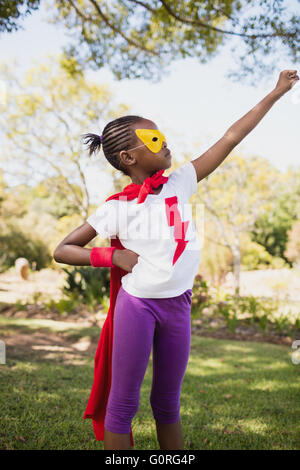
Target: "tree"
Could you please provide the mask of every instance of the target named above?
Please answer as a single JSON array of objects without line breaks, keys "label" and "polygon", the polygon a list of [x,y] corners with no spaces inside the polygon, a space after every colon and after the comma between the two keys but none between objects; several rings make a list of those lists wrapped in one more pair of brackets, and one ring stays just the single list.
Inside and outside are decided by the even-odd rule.
[{"label": "tree", "polygon": [[[107,85],[99,85],[85,79],[83,74],[70,75],[65,65],[70,64],[63,55],[59,63],[52,56],[47,61],[47,65],[43,64],[26,72],[23,82],[14,76],[14,66],[2,65],[1,73],[8,85],[7,99],[0,116],[0,129],[5,137],[1,158],[5,164],[5,172],[19,175],[26,184],[32,184],[42,180],[51,187],[52,193],[59,192],[61,197],[65,198],[68,207],[76,207],[83,221],[87,218],[90,204],[85,168],[90,159],[84,154],[81,144],[81,135],[86,132],[101,132],[100,118],[105,122],[126,113],[128,107],[124,104],[116,105]],[[99,159],[104,170],[111,166],[104,157]],[[112,174],[117,173],[109,168]]]},{"label": "tree", "polygon": [[300,168],[291,168],[282,174],[280,187],[275,198],[271,201],[269,210],[261,215],[256,221],[251,234],[253,241],[263,245],[268,252],[273,256],[281,257],[292,266],[291,260],[285,255],[286,251],[288,239],[288,232],[292,227],[293,223],[299,218],[300,208]]},{"label": "tree", "polygon": [[19,22],[17,24],[16,19],[21,20],[29,14],[31,14],[31,10],[37,10],[40,4],[40,0],[6,0],[0,2],[0,32],[9,32],[16,31],[19,29],[24,29]]},{"label": "tree", "polygon": [[[6,196],[6,191],[8,187],[4,177],[4,173],[2,169],[0,167],[0,217],[2,213],[2,206]],[[0,218],[0,227],[1,225],[1,216]]]},{"label": "tree", "polygon": [[277,187],[279,186],[280,174],[267,160],[260,157],[249,158],[245,159],[233,154],[212,174],[202,180],[198,185],[199,189],[194,202],[200,202],[204,204],[208,221],[214,223],[215,228],[214,237],[208,237],[204,234],[211,242],[221,246],[227,247],[232,256],[233,264],[232,268],[235,282],[235,293],[239,295],[241,260],[241,238],[244,233],[251,231],[258,217],[269,210],[271,201],[277,194]]},{"label": "tree", "polygon": [[[299,6],[289,0],[201,0],[111,0],[107,1],[91,0],[52,0],[47,5],[49,13],[49,21],[55,24],[62,24],[71,32],[72,40],[65,50],[68,57],[75,59],[81,68],[90,67],[95,70],[107,65],[118,79],[129,78],[142,78],[154,81],[159,81],[172,61],[188,57],[196,57],[202,64],[215,56],[229,39],[233,39],[231,52],[237,61],[236,71],[229,71],[229,76],[236,80],[252,78],[254,84],[262,73],[270,75],[277,67],[284,55],[292,63],[296,64],[299,60],[300,23]],[[10,21],[10,9],[5,10],[5,6],[11,4],[10,0],[4,0],[4,15],[3,22]],[[27,0],[28,5],[36,2]],[[22,1],[14,0],[18,4]]]},{"label": "tree", "polygon": [[[11,188],[8,187],[3,176],[3,170],[0,169],[0,191],[1,195],[0,212],[0,272],[3,272],[15,264],[15,260],[20,257],[24,257],[31,263],[35,262],[38,270],[48,265],[52,259],[50,252],[49,240],[50,240],[49,234],[54,230],[55,219],[50,217],[48,213],[38,214],[34,213],[32,201],[34,204],[39,200],[36,196],[38,191],[29,186],[21,185]],[[34,232],[31,228],[34,227]]]},{"label": "tree", "polygon": [[293,224],[292,229],[288,231],[288,241],[287,248],[285,254],[287,258],[291,260],[294,264],[300,266],[300,220],[298,220]]},{"label": "tree", "polygon": [[255,1],[221,0],[151,0],[146,2],[135,0],[119,0],[106,2],[94,0],[56,0],[57,10],[50,9],[54,15],[53,22],[63,22],[76,40],[64,49],[69,57],[75,57],[79,64],[96,69],[108,65],[113,73],[118,79],[129,78],[143,78],[158,82],[172,61],[187,57],[196,57],[201,63],[205,63],[216,55],[228,40],[235,38],[232,44],[232,52],[238,63],[235,71],[230,71],[229,76],[233,79],[245,79],[252,73],[254,82],[262,73],[270,75],[275,69],[284,54],[296,64],[299,59],[300,31],[299,10],[295,14],[289,6],[289,2],[282,0],[273,1],[267,0]]}]

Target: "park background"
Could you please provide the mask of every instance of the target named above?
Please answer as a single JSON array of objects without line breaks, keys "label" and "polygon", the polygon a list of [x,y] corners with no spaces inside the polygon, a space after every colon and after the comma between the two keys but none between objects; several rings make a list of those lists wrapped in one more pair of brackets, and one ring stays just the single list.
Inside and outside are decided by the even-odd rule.
[{"label": "park background", "polygon": [[[136,54],[134,45],[122,49],[115,30],[102,36],[85,34],[81,47],[86,55],[70,57],[64,48],[80,30],[76,16],[67,14],[72,2],[59,2],[66,10],[54,3],[36,1],[38,9],[18,22],[25,29],[7,31],[1,22],[0,107],[0,187],[0,279],[1,339],[6,344],[6,363],[1,365],[1,413],[5,424],[0,434],[1,449],[103,449],[103,443],[95,442],[91,422],[81,420],[92,384],[94,354],[109,304],[109,270],[60,265],[53,260],[53,251],[61,240],[84,221],[109,196],[131,182],[108,165],[102,152],[90,158],[79,139],[86,132],[101,133],[108,121],[125,114],[136,114],[153,120],[165,134],[173,156],[172,166],[166,173],[199,156],[218,140],[232,124],[246,113],[275,87],[280,70],[297,68],[299,49],[297,39],[289,36],[296,23],[285,18],[299,13],[299,2],[262,2],[262,10],[250,2],[242,2],[242,11],[236,8],[237,2],[215,2],[215,7],[207,6],[208,24],[237,31],[250,13],[256,16],[254,28],[266,31],[280,22],[285,19],[286,30],[276,27],[283,35],[267,44],[245,44],[242,37],[208,34],[208,30],[192,24],[183,38],[193,40],[201,58],[190,52],[186,57],[177,57],[174,44],[180,45],[182,24],[172,23],[168,38],[164,30],[171,18],[160,15],[152,24],[153,45],[159,35],[171,49],[160,64],[144,51]],[[182,418],[186,449],[294,449],[300,446],[299,421],[299,360],[295,344],[300,337],[300,196],[299,131],[300,85],[296,85],[280,99],[251,133],[240,143],[214,172],[198,184],[198,192],[191,199],[192,206],[203,205],[201,261],[193,290],[191,355],[182,390]],[[154,423],[147,397],[151,386],[152,360],[151,356],[141,393],[140,409],[133,422],[136,449],[157,449]],[[141,2],[97,2],[109,15],[125,15],[123,8]],[[209,2],[167,2],[191,17],[195,7]],[[90,69],[88,39],[94,44],[93,57],[98,59],[95,69]],[[109,246],[109,241],[96,237],[89,246]],[[129,14],[137,23],[142,10],[132,9]],[[79,8],[88,9],[88,1],[73,2]],[[156,1],[147,3],[161,11],[162,5]],[[102,60],[105,41],[108,61]],[[48,21],[55,14],[61,15],[60,20]],[[28,260],[28,271],[24,265],[20,258]],[[276,6],[284,8],[277,15]]]}]

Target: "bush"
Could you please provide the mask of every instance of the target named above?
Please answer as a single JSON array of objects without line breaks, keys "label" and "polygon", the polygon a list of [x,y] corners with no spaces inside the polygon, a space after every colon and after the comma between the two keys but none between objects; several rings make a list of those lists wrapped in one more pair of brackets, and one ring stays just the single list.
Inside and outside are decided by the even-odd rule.
[{"label": "bush", "polygon": [[110,268],[96,268],[88,266],[88,267],[61,268],[66,272],[67,276],[65,281],[66,283],[62,290],[63,294],[71,300],[81,302],[87,305],[89,308],[94,309],[96,305],[102,303],[104,297],[110,295]]},{"label": "bush", "polygon": [[36,269],[39,270],[45,268],[50,264],[52,257],[46,244],[42,241],[28,236],[22,232],[11,227],[10,232],[0,236],[1,254],[1,260],[0,271],[3,272],[7,270],[12,266],[14,266],[15,260],[20,257],[24,257],[30,262],[28,263],[36,262]]},{"label": "bush", "polygon": [[283,315],[278,316],[279,306],[279,300],[272,298],[259,298],[252,296],[241,296],[227,293],[211,288],[201,275],[197,275],[195,281],[193,289],[192,306],[192,318],[199,318],[202,325],[213,319],[218,319],[223,318],[229,330],[234,333],[238,325],[256,325],[261,331],[266,331],[270,328],[275,329],[279,335],[287,334],[293,336],[300,328],[300,319],[296,318],[295,320]]},{"label": "bush", "polygon": [[277,302],[272,299],[264,299],[262,300],[253,296],[243,296],[245,297],[227,294],[226,298],[226,302],[220,302],[216,304],[216,312],[222,315],[225,319],[227,325],[231,332],[234,332],[239,322],[251,324],[256,323],[261,330],[265,331],[271,323],[271,319],[278,308]]},{"label": "bush", "polygon": [[208,294],[209,288],[207,281],[204,280],[202,275],[197,274],[194,281],[193,290],[192,300],[191,311],[192,316],[201,314],[202,310],[208,305],[210,300],[211,300],[211,296]]},{"label": "bush", "polygon": [[266,247],[258,243],[251,240],[249,233],[243,233],[242,238],[241,248],[242,266],[243,270],[247,270],[270,269],[270,268],[277,269],[281,269],[289,266],[284,259],[278,256],[273,256],[267,251]]}]

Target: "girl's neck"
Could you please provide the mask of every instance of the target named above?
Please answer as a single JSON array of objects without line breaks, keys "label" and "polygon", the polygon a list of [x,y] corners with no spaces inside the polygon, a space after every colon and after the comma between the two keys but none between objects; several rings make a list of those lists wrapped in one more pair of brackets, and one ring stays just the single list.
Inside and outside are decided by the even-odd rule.
[{"label": "girl's neck", "polygon": [[152,176],[160,170],[155,170],[148,174],[142,170],[131,176],[132,183],[135,184],[142,185],[146,178],[147,178]]}]

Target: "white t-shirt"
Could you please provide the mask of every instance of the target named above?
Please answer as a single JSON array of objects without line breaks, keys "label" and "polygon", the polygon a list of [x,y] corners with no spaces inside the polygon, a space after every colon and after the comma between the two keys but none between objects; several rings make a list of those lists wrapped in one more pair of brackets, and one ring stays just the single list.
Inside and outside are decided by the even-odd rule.
[{"label": "white t-shirt", "polygon": [[192,217],[191,206],[189,202],[191,195],[197,192],[197,178],[194,165],[189,161],[170,174],[167,182],[163,185],[159,194],[148,194],[146,199],[143,203],[137,204],[137,198],[131,200],[113,199],[105,202],[86,220],[102,238],[113,238],[117,236],[124,247],[133,251],[139,255],[137,264],[133,267],[132,272],[122,276],[122,287],[131,295],[143,298],[163,298],[179,296],[188,289],[192,289],[195,276],[198,270],[200,259],[200,243]]}]

